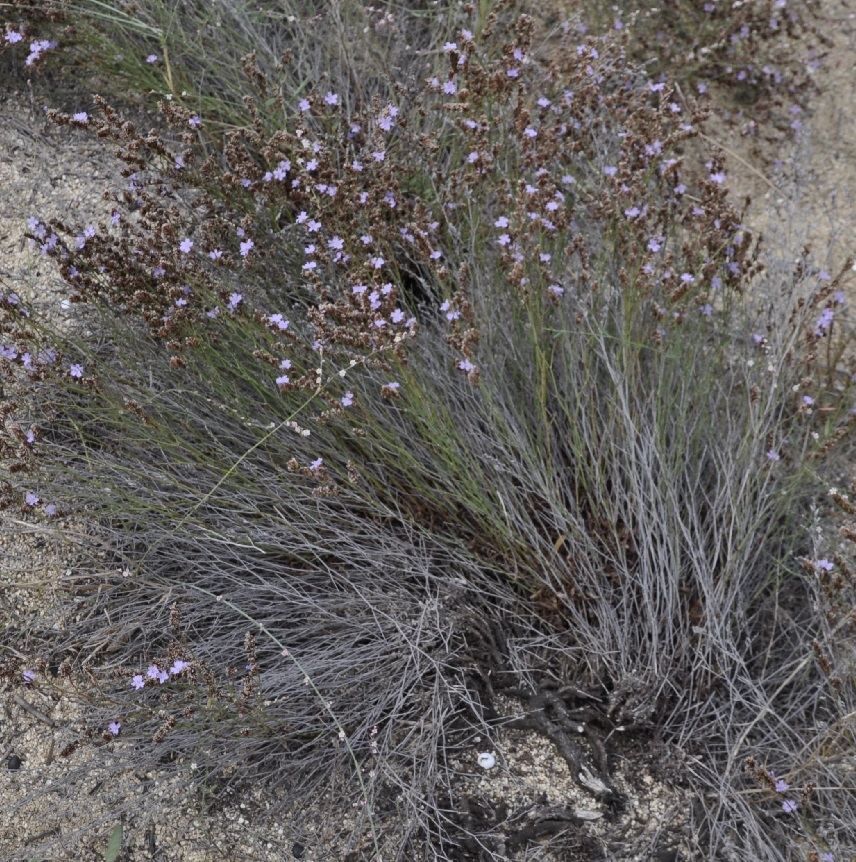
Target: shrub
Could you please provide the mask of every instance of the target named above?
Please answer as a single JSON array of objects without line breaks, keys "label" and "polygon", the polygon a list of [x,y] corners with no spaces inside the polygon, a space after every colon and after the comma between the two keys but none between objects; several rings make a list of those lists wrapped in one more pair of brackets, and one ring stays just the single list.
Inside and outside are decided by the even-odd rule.
[{"label": "shrub", "polygon": [[[820,851],[852,841],[849,799],[828,791],[844,778],[812,755],[824,745],[853,704],[849,678],[834,686],[806,652],[839,634],[827,625],[803,522],[819,465],[849,431],[848,395],[824,383],[822,353],[842,329],[845,267],[833,277],[762,253],[727,194],[721,154],[695,164],[692,152],[705,113],[627,63],[622,39],[570,38],[549,57],[539,55],[529,18],[511,19],[502,5],[451,34],[432,28],[434,68],[352,92],[347,68],[309,86],[319,44],[299,41],[282,81],[303,80],[296,93],[247,55],[246,126],[211,132],[202,94],[193,108],[177,97],[160,103],[164,128],[143,135],[103,98],[99,115],[51,113],[52,119],[117,143],[130,187],[110,199],[110,222],[81,227],[30,220],[33,246],[55,259],[76,303],[94,315],[96,339],[54,333],[13,293],[3,294],[2,370],[12,386],[26,382],[44,413],[35,423],[23,402],[6,408],[4,501],[55,527],[81,514],[94,525],[109,559],[64,585],[69,594],[97,585],[92,611],[52,647],[68,675],[90,673],[88,717],[79,744],[101,737],[114,752],[114,768],[197,763],[194,784],[263,781],[282,789],[282,805],[344,771],[334,793],[366,814],[353,828],[367,852],[452,859],[524,840],[501,821],[477,831],[454,809],[451,753],[513,721],[500,713],[502,695],[521,703],[526,719],[556,742],[581,784],[611,806],[622,804],[604,744],[623,756],[660,738],[683,768],[678,779],[695,795],[696,858],[786,859],[802,845]],[[769,762],[802,777],[802,808],[782,810]],[[626,837],[617,830],[605,838],[610,858],[653,852],[657,836]],[[586,712],[589,748],[570,738],[571,720]],[[6,678],[22,685],[21,663],[10,663]]]}]

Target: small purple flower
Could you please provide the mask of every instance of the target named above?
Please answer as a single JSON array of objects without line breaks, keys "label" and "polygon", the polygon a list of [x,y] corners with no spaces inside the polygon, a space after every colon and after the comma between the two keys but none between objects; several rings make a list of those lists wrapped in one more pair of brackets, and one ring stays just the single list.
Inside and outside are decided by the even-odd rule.
[{"label": "small purple flower", "polygon": [[176,659],[169,671],[169,673],[174,676],[179,674],[188,667],[189,667],[189,663],[179,659]]},{"label": "small purple flower", "polygon": [[158,62],[158,56],[155,54],[151,54],[147,56],[146,61],[149,64],[153,64],[157,62]]},{"label": "small purple flower", "polygon": [[216,261],[221,258],[223,254],[222,250],[218,249],[213,249],[209,254],[209,258]]},{"label": "small purple flower", "polygon": [[780,793],[784,793],[791,788],[784,779],[779,778],[776,782],[775,787],[776,792]]},{"label": "small purple flower", "polygon": [[723,172],[715,172],[710,175],[710,180],[717,184],[721,184],[725,182],[726,178],[726,174]]},{"label": "small purple flower", "polygon": [[56,513],[56,506],[54,503],[50,503],[44,506],[45,514],[52,518]]},{"label": "small purple flower", "polygon": [[196,115],[194,115],[188,119],[188,125],[193,128],[197,128],[200,126],[201,122],[200,118]]},{"label": "small purple flower", "polygon": [[475,366],[467,357],[462,360],[458,362],[458,368],[463,371],[468,372],[472,371]]},{"label": "small purple flower", "polygon": [[322,226],[320,222],[316,220],[310,220],[307,224],[307,229],[311,232],[318,232]]},{"label": "small purple flower", "polygon": [[444,44],[442,50],[446,53],[457,50],[457,43],[449,41]]},{"label": "small purple flower", "polygon": [[169,678],[169,673],[165,670],[159,670],[157,676],[159,684],[164,684]]},{"label": "small purple flower", "polygon": [[38,495],[33,492],[27,492],[25,497],[25,501],[28,506],[33,507],[39,503],[40,499]]},{"label": "small purple flower", "polygon": [[497,241],[501,246],[506,246],[510,244],[511,240],[510,236],[506,233],[502,233],[499,237]]},{"label": "small purple flower", "polygon": [[252,239],[248,239],[240,244],[240,253],[242,257],[246,257],[254,246],[254,243]]},{"label": "small purple flower", "polygon": [[74,378],[78,379],[82,378],[84,371],[83,365],[78,364],[72,364],[69,370],[69,375]]},{"label": "small purple flower", "polygon": [[298,107],[301,112],[308,112],[311,107],[310,101],[304,98],[299,102]]},{"label": "small purple flower", "polygon": [[788,799],[782,803],[782,810],[786,813],[790,814],[796,811],[798,807],[798,803],[794,800]]},{"label": "small purple flower", "polygon": [[531,139],[536,137],[538,133],[533,127],[528,127],[524,129],[523,134],[527,137]]},{"label": "small purple flower", "polygon": [[122,724],[121,722],[117,722],[113,721],[108,726],[108,730],[113,736],[117,736],[121,730]]},{"label": "small purple flower", "polygon": [[610,177],[614,177],[617,172],[617,166],[607,166],[603,168],[603,173]]},{"label": "small purple flower", "polygon": [[629,208],[624,211],[625,216],[631,219],[637,218],[641,213],[641,211],[638,206],[634,206]]},{"label": "small purple flower", "polygon": [[323,462],[323,458],[319,456],[319,458],[312,462],[309,468],[314,471],[318,470],[322,466]]},{"label": "small purple flower", "polygon": [[353,392],[349,391],[342,397],[341,402],[344,407],[348,407],[352,405],[354,396]]},{"label": "small purple flower", "polygon": [[5,35],[5,40],[10,44],[15,44],[23,40],[23,35],[19,32],[13,30],[9,30]]},{"label": "small purple flower", "polygon": [[501,216],[495,221],[494,225],[499,228],[506,228],[509,223],[507,217]]},{"label": "small purple flower", "polygon": [[36,672],[30,669],[25,669],[23,672],[23,678],[26,684],[31,684],[36,678]]},{"label": "small purple flower", "polygon": [[231,293],[228,306],[231,311],[236,310],[239,304],[243,299],[242,294],[236,293]]},{"label": "small purple flower", "polygon": [[72,119],[76,121],[84,124],[88,124],[88,114],[85,112],[79,112],[72,115]]},{"label": "small purple flower", "polygon": [[181,155],[177,155],[174,162],[176,169],[183,169],[186,165],[184,157]]},{"label": "small purple flower", "polygon": [[815,562],[815,566],[817,569],[821,569],[825,571],[830,571],[834,568],[834,564],[825,558]]},{"label": "small purple flower", "polygon": [[332,92],[328,92],[325,97],[324,100],[327,105],[334,106],[339,104],[339,95]]},{"label": "small purple flower", "polygon": [[276,378],[276,383],[279,387],[287,385],[290,381],[290,377],[287,375],[283,375]]},{"label": "small purple flower", "polygon": [[771,449],[766,453],[766,457],[771,461],[776,462],[780,460],[780,456],[775,450]]},{"label": "small purple flower", "polygon": [[158,666],[153,664],[148,667],[147,670],[146,676],[151,679],[155,679],[159,677],[160,670]]},{"label": "small purple flower", "polygon": [[457,92],[456,84],[452,81],[446,81],[443,85],[442,89],[445,94],[449,95],[453,95]]},{"label": "small purple flower", "polygon": [[385,151],[374,151],[372,154],[373,159],[377,162],[383,162],[385,159]]},{"label": "small purple flower", "polygon": [[190,252],[194,244],[189,238],[185,238],[180,244],[179,248],[182,253],[187,254]]}]

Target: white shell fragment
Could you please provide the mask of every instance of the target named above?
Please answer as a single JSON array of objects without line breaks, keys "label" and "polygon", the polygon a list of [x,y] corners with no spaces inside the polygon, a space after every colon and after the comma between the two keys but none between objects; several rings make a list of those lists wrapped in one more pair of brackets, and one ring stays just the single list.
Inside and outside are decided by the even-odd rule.
[{"label": "white shell fragment", "polygon": [[478,755],[477,761],[480,766],[485,769],[492,769],[496,764],[496,758],[491,752],[483,752]]}]

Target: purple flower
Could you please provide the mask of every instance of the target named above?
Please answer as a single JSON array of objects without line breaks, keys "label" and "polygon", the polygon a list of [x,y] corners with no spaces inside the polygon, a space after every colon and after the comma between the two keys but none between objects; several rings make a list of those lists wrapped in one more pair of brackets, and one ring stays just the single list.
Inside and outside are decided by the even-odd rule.
[{"label": "purple flower", "polygon": [[603,168],[603,173],[611,177],[615,176],[617,172],[617,166],[607,166]]},{"label": "purple flower", "polygon": [[457,43],[449,41],[445,43],[442,49],[444,52],[448,52],[452,51],[457,50]]},{"label": "purple flower", "polygon": [[159,670],[157,676],[159,684],[164,684],[169,678],[169,673],[165,670]]},{"label": "purple flower", "polygon": [[791,788],[784,779],[779,778],[776,782],[775,787],[776,792],[780,793],[784,793]]},{"label": "purple flower", "polygon": [[108,731],[114,736],[118,735],[122,726],[122,722],[117,722],[113,721],[108,726]]},{"label": "purple flower", "polygon": [[766,454],[767,458],[774,462],[780,461],[780,455],[776,451],[771,449]]},{"label": "purple flower", "polygon": [[76,121],[84,124],[88,123],[88,114],[85,112],[79,112],[72,115],[72,119]]},{"label": "purple flower", "polygon": [[443,85],[442,89],[445,94],[450,95],[455,94],[457,89],[456,84],[452,81],[446,81]]},{"label": "purple flower", "polygon": [[790,799],[786,799],[782,804],[782,810],[786,813],[790,814],[796,811],[798,807],[798,805],[796,801]]},{"label": "purple flower", "polygon": [[535,138],[537,135],[537,131],[531,127],[525,128],[523,133],[526,137],[531,138]]},{"label": "purple flower", "polygon": [[83,365],[78,364],[72,364],[69,370],[69,375],[74,378],[78,379],[82,378],[84,371]]},{"label": "purple flower", "polygon": [[561,297],[564,292],[564,288],[557,284],[553,284],[548,287],[548,291],[553,295],[557,297]]},{"label": "purple flower", "polygon": [[156,63],[158,60],[158,56],[155,54],[151,54],[147,56],[146,61],[147,63],[152,64]]},{"label": "purple flower", "polygon": [[243,299],[242,294],[236,293],[231,293],[229,301],[229,309],[234,311],[242,300]]},{"label": "purple flower", "polygon": [[383,162],[385,159],[385,151],[374,151],[372,154],[373,159],[377,162]]},{"label": "purple flower", "polygon": [[223,252],[219,249],[213,249],[209,254],[209,258],[213,260],[219,260],[222,256]]},{"label": "purple flower", "polygon": [[319,456],[319,458],[312,462],[309,468],[314,471],[319,469],[323,463],[323,458]]},{"label": "purple flower", "polygon": [[830,571],[834,568],[834,564],[825,558],[815,562],[815,566],[817,569],[821,569],[825,571]]},{"label": "purple flower", "polygon": [[193,128],[197,128],[200,126],[201,122],[200,118],[196,115],[194,115],[188,119],[188,125]]},{"label": "purple flower", "polygon": [[31,684],[35,680],[36,676],[36,672],[30,669],[25,669],[23,672],[23,678],[26,684]]},{"label": "purple flower", "polygon": [[469,359],[466,358],[458,362],[458,369],[468,372],[472,371],[475,366]]},{"label": "purple flower", "polygon": [[315,232],[319,231],[322,225],[319,221],[315,220],[310,220],[307,224],[307,229],[311,232]]},{"label": "purple flower", "polygon": [[511,240],[510,236],[506,233],[502,233],[499,237],[497,241],[502,246],[506,246],[510,244]]},{"label": "purple flower", "polygon": [[342,397],[341,402],[344,407],[348,407],[352,405],[354,396],[353,392],[349,391]]},{"label": "purple flower", "polygon": [[287,385],[290,381],[289,375],[283,375],[276,378],[276,384],[281,387]]},{"label": "purple flower", "polygon": [[634,206],[629,208],[624,211],[625,216],[632,219],[637,217],[642,213],[638,206]]},{"label": "purple flower", "polygon": [[254,243],[252,239],[248,239],[244,242],[240,243],[240,253],[242,257],[246,257],[254,246]]},{"label": "purple flower", "polygon": [[298,107],[301,112],[308,112],[311,107],[309,100],[303,99],[299,102]]},{"label": "purple flower", "polygon": [[146,676],[151,679],[157,679],[160,673],[160,670],[158,666],[153,664],[147,668]]},{"label": "purple flower", "polygon": [[499,228],[506,228],[509,223],[507,217],[501,216],[495,221],[494,225]]},{"label": "purple flower", "polygon": [[179,659],[177,659],[173,664],[169,671],[171,675],[175,676],[179,674],[185,669],[189,667],[189,663]]},{"label": "purple flower", "polygon": [[9,30],[5,35],[5,40],[11,44],[15,44],[23,40],[23,35],[19,32],[13,30]]},{"label": "purple flower", "polygon": [[54,503],[50,503],[44,506],[45,514],[52,517],[56,514],[56,506]]},{"label": "purple flower", "polygon": [[25,497],[25,501],[28,506],[33,507],[38,504],[40,499],[37,494],[28,491]]},{"label": "purple flower", "polygon": [[715,172],[710,175],[710,180],[717,184],[722,184],[726,179],[726,174],[723,172]]},{"label": "purple flower", "polygon": [[334,106],[339,104],[339,95],[332,92],[328,92],[325,97],[324,100],[327,105]]},{"label": "purple flower", "polygon": [[187,254],[190,252],[194,244],[189,238],[185,238],[180,244],[179,248],[182,253]]}]

